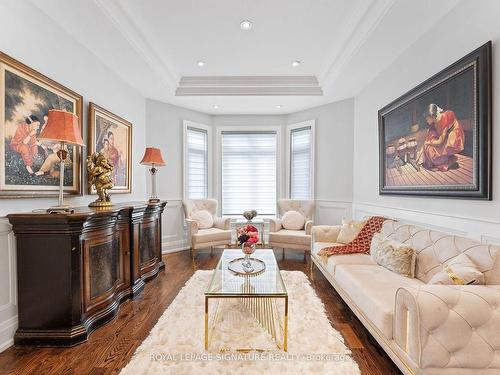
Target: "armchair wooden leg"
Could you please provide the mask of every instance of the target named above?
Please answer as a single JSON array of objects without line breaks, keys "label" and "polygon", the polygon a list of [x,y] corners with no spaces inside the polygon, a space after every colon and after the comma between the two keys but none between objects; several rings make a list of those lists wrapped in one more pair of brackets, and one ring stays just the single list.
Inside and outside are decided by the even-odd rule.
[{"label": "armchair wooden leg", "polygon": [[282,248],[282,258],[284,261],[285,257],[285,248]]}]

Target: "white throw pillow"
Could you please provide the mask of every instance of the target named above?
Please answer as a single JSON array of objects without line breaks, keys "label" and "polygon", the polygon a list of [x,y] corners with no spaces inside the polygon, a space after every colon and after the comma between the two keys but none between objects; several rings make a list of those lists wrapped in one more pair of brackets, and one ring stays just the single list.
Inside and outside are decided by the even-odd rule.
[{"label": "white throw pillow", "polygon": [[471,284],[478,285],[484,285],[485,281],[484,274],[478,270],[476,266],[466,254],[461,254],[443,265],[443,269],[432,277],[427,284],[456,285],[467,285]]},{"label": "white throw pillow", "polygon": [[292,210],[290,210],[285,213],[282,218],[282,224],[285,229],[292,230],[301,230],[304,228],[305,220],[304,216],[300,213],[296,211]]},{"label": "white throw pillow", "polygon": [[403,243],[388,239],[377,233],[374,235],[371,243],[370,252],[372,259],[378,264],[391,271],[410,278],[414,278],[416,265],[416,251],[411,247]]},{"label": "white throw pillow", "polygon": [[353,241],[357,237],[359,233],[366,223],[366,221],[357,221],[346,219],[342,219],[342,227],[340,231],[336,243],[347,244]]},{"label": "white throw pillow", "polygon": [[214,222],[213,220],[213,216],[206,210],[201,210],[196,212],[192,215],[192,219],[196,221],[199,229],[207,229],[212,227]]}]

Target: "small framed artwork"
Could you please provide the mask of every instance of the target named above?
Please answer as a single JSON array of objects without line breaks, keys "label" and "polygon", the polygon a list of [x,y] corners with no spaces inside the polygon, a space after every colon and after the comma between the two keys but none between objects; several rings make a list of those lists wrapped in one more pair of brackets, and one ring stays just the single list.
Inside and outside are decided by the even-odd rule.
[{"label": "small framed artwork", "polygon": [[[116,115],[93,103],[89,103],[89,116],[88,149],[90,155],[96,152],[103,152],[114,167],[112,176],[114,185],[112,192],[117,193],[131,193],[131,188],[132,170],[131,166],[132,158],[132,123]],[[89,190],[88,194],[94,194],[96,190]]]},{"label": "small framed artwork", "polygon": [[[0,112],[0,198],[47,197],[54,197],[58,195],[60,170],[57,152],[60,148],[59,142],[40,141],[39,137],[47,122],[49,110],[54,109],[69,111],[78,116],[81,131],[82,129],[82,96],[12,58],[0,52]],[[64,193],[68,195],[82,195],[81,153],[79,148],[67,145],[68,159],[65,166],[64,185]]]},{"label": "small framed artwork", "polygon": [[379,111],[379,194],[426,196],[491,200],[492,167],[491,154],[491,121],[492,105],[491,92],[492,88],[491,75],[491,42],[488,42],[388,105]]}]

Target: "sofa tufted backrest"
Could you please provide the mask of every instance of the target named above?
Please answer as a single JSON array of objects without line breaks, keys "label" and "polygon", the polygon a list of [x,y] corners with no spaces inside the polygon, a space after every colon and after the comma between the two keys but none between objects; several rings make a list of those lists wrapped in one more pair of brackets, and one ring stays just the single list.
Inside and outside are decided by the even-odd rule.
[{"label": "sofa tufted backrest", "polygon": [[479,269],[485,276],[485,284],[500,285],[500,247],[486,244],[482,244],[476,241],[466,238],[440,232],[414,225],[388,220],[383,225],[381,232],[383,236],[409,245],[417,251],[416,274],[417,278],[426,283],[438,272],[441,271],[444,263],[463,253],[469,256]]},{"label": "sofa tufted backrest", "polygon": [[306,221],[308,220],[312,220],[314,215],[315,205],[313,200],[298,200],[282,199],[278,201],[278,212],[281,218],[288,211],[294,210],[300,213],[304,216]]},{"label": "sofa tufted backrest", "polygon": [[218,202],[214,199],[194,199],[192,200],[184,200],[183,203],[184,211],[186,218],[191,219],[193,214],[201,210],[206,210],[214,216],[216,215]]}]

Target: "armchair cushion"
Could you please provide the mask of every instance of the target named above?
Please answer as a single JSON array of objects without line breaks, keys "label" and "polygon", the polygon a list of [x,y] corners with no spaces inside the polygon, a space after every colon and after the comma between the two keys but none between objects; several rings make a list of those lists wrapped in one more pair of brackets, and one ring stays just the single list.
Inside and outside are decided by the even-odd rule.
[{"label": "armchair cushion", "polygon": [[194,246],[198,245],[202,243],[218,243],[222,241],[231,241],[231,230],[223,230],[216,228],[210,228],[208,229],[200,229],[197,233],[192,235],[192,245]]},{"label": "armchair cushion", "polygon": [[286,212],[283,216],[281,220],[282,221],[282,225],[285,229],[292,230],[302,230],[304,227],[305,220],[304,215],[296,211],[292,210]]},{"label": "armchair cushion", "polygon": [[207,229],[212,227],[214,223],[213,216],[206,210],[201,210],[194,212],[191,217],[191,219],[195,220],[197,222],[199,230],[200,229]]},{"label": "armchair cushion", "polygon": [[463,368],[476,369],[479,373],[481,369],[488,369],[492,374],[500,371],[500,313],[498,308],[500,304],[500,285],[485,286],[475,285],[454,286],[436,285],[422,285],[418,287],[410,287],[400,288],[396,293],[395,339],[398,346],[416,363],[423,368],[440,368],[444,369]]},{"label": "armchair cushion", "polygon": [[276,232],[271,232],[269,235],[269,242],[272,243],[290,244],[303,245],[309,248],[311,240],[311,237],[304,232],[306,231],[300,230],[291,230],[283,229]]}]

